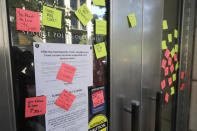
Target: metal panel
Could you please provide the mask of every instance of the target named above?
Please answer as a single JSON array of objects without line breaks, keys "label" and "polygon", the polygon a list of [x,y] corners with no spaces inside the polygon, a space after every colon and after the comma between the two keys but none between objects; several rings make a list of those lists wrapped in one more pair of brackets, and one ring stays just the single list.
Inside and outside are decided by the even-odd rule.
[{"label": "metal panel", "polygon": [[[193,77],[192,78],[193,80],[197,81],[197,25],[196,25],[195,31],[196,31],[196,33],[195,33],[195,42],[194,42],[195,45],[194,45],[194,56],[193,56],[193,71],[192,72],[193,73]],[[197,24],[197,23],[196,23]]]}]

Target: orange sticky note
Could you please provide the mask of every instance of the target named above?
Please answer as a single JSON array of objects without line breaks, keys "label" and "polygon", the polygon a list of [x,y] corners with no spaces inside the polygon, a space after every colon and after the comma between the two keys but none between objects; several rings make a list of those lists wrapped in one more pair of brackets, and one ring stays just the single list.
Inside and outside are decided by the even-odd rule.
[{"label": "orange sticky note", "polygon": [[99,106],[100,105],[104,104],[104,91],[102,90],[98,91],[97,91],[92,94],[93,107],[95,108]]},{"label": "orange sticky note", "polygon": [[171,73],[175,72],[174,71],[174,65],[171,65],[170,68]]},{"label": "orange sticky note", "polygon": [[166,77],[169,73],[169,68],[167,66],[165,69],[165,75]]},{"label": "orange sticky note", "polygon": [[166,86],[166,81],[164,80],[161,81],[161,87],[163,91]]},{"label": "orange sticky note", "polygon": [[165,53],[165,57],[168,59],[170,54],[172,53],[168,50],[170,49],[166,49]]},{"label": "orange sticky note", "polygon": [[162,63],[161,67],[164,69],[165,69],[167,62],[164,58],[162,61]]},{"label": "orange sticky note", "polygon": [[72,105],[72,104],[76,98],[77,97],[68,91],[64,90],[63,91],[58,98],[55,103],[56,105],[68,111]]},{"label": "orange sticky note", "polygon": [[31,117],[35,116],[42,115],[46,114],[46,96],[39,96],[41,97],[36,97],[26,98],[25,103],[25,117],[28,118],[26,117]]},{"label": "orange sticky note", "polygon": [[170,56],[168,59],[168,65],[171,66],[172,64],[172,58]]},{"label": "orange sticky note", "polygon": [[168,85],[171,86],[173,82],[172,79],[172,77],[171,77],[169,78],[168,79]]},{"label": "orange sticky note", "polygon": [[27,10],[19,9],[21,8],[16,8],[16,29],[18,30],[25,31],[34,32],[38,32],[39,34],[40,30],[40,14],[39,12],[35,12]]},{"label": "orange sticky note", "polygon": [[72,81],[74,77],[74,75],[77,69],[74,67],[65,63],[62,63],[58,73],[56,77],[56,79],[57,79],[70,83],[72,83]]},{"label": "orange sticky note", "polygon": [[168,103],[169,101],[169,94],[167,92],[165,95],[165,102]]},{"label": "orange sticky note", "polygon": [[181,72],[181,79],[184,79],[184,72]]}]

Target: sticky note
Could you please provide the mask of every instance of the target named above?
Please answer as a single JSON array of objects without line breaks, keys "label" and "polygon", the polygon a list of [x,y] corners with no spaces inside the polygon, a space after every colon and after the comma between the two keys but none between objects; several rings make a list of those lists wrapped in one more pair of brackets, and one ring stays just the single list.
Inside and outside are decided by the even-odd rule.
[{"label": "sticky note", "polygon": [[185,86],[185,84],[183,82],[180,86],[180,90],[183,91]]},{"label": "sticky note", "polygon": [[162,63],[161,67],[164,69],[165,69],[167,62],[165,59],[162,59]]},{"label": "sticky note", "polygon": [[95,20],[96,26],[96,34],[102,35],[106,35],[107,33],[107,22],[105,20],[101,20],[97,19]]},{"label": "sticky note", "polygon": [[165,52],[165,56],[168,60],[170,54],[172,53],[170,52],[167,48]]},{"label": "sticky note", "polygon": [[175,44],[175,52],[178,53],[178,44]]},{"label": "sticky note", "polygon": [[93,5],[104,6],[106,6],[105,1],[106,0],[93,0]]},{"label": "sticky note", "polygon": [[181,79],[184,79],[184,72],[181,72]]},{"label": "sticky note", "polygon": [[94,45],[94,48],[97,59],[107,56],[107,54],[106,47],[104,42],[97,44]]},{"label": "sticky note", "polygon": [[172,41],[172,34],[168,34],[168,42],[171,43]]},{"label": "sticky note", "polygon": [[39,34],[40,30],[40,14],[39,12],[35,12],[27,10],[19,9],[21,8],[16,8],[16,29],[18,30],[25,31],[34,32],[38,32]]},{"label": "sticky note", "polygon": [[94,109],[95,108],[103,104],[104,104],[104,91],[102,90],[98,91],[97,91],[92,94],[92,99]]},{"label": "sticky note", "polygon": [[168,25],[167,20],[163,20],[163,30],[167,30],[168,29]]},{"label": "sticky note", "polygon": [[52,27],[56,28],[61,29],[62,25],[62,11],[52,8],[45,6],[43,6],[43,12],[42,21],[43,25]]},{"label": "sticky note", "polygon": [[167,49],[166,40],[163,40],[162,43],[162,50],[163,50]]},{"label": "sticky note", "polygon": [[170,56],[168,59],[168,65],[171,66],[172,64],[172,58]]},{"label": "sticky note", "polygon": [[165,79],[161,81],[161,87],[163,91],[166,86],[166,82]]},{"label": "sticky note", "polygon": [[67,90],[63,90],[62,92],[54,104],[68,111],[72,105],[74,101],[76,98],[76,96],[68,91]]},{"label": "sticky note", "polygon": [[36,97],[26,98],[25,101],[25,116],[26,118],[29,117],[37,116],[46,114],[46,96],[39,96],[41,97]]},{"label": "sticky note", "polygon": [[62,63],[58,73],[56,77],[56,79],[57,79],[70,83],[72,83],[72,81],[74,77],[74,75],[77,69],[74,67],[65,63]]},{"label": "sticky note", "polygon": [[176,52],[174,55],[174,61],[177,62],[178,60]]},{"label": "sticky note", "polygon": [[176,29],[174,29],[174,37],[177,38],[178,38],[178,30]]},{"label": "sticky note", "polygon": [[175,88],[173,87],[171,87],[171,95],[174,95],[175,93]]},{"label": "sticky note", "polygon": [[171,51],[171,56],[174,57],[175,51],[174,47]]},{"label": "sticky note", "polygon": [[137,21],[136,20],[135,13],[133,13],[127,16],[129,23],[129,27],[131,28],[137,26]]},{"label": "sticky note", "polygon": [[164,75],[167,76],[169,73],[169,68],[167,67],[166,66]]},{"label": "sticky note", "polygon": [[170,67],[170,70],[172,74],[174,71],[174,66],[173,63]]},{"label": "sticky note", "polygon": [[172,79],[172,77],[171,77],[169,78],[168,79],[168,85],[171,86],[173,82]]},{"label": "sticky note", "polygon": [[83,25],[86,26],[88,23],[93,17],[92,13],[91,13],[86,4],[83,4],[76,12],[75,10],[75,14]]},{"label": "sticky note", "polygon": [[169,94],[167,92],[165,95],[165,102],[168,103],[169,101]]},{"label": "sticky note", "polygon": [[174,72],[173,77],[173,82],[177,81],[176,80],[176,74]]}]

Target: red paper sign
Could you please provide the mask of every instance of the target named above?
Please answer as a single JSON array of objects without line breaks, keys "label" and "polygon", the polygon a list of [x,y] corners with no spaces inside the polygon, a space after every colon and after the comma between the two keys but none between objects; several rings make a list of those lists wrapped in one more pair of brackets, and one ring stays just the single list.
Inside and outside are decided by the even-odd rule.
[{"label": "red paper sign", "polygon": [[76,71],[76,68],[72,66],[65,63],[62,63],[58,73],[56,77],[56,79],[62,80],[69,83],[72,83],[73,78]]},{"label": "red paper sign", "polygon": [[181,79],[184,79],[184,72],[181,72]]},{"label": "red paper sign", "polygon": [[172,58],[170,56],[168,59],[168,65],[171,66],[172,64]]},{"label": "red paper sign", "polygon": [[171,76],[169,79],[168,77],[168,82],[169,86],[171,86],[173,82]]},{"label": "red paper sign", "polygon": [[171,73],[175,72],[174,71],[174,65],[171,65],[170,68]]},{"label": "red paper sign", "polygon": [[177,54],[174,54],[174,61],[178,62],[176,61],[178,61]]},{"label": "red paper sign", "polygon": [[40,30],[40,14],[39,12],[35,12],[27,10],[19,9],[21,8],[16,8],[16,26],[17,30],[25,31],[34,32],[38,32],[39,34]]},{"label": "red paper sign", "polygon": [[165,102],[168,103],[169,101],[169,94],[167,92],[165,95]]},{"label": "red paper sign", "polygon": [[104,104],[104,92],[102,89],[101,91],[97,91],[92,94],[93,108],[94,106],[94,108],[99,106],[100,105]]},{"label": "red paper sign", "polygon": [[185,86],[185,84],[183,82],[180,87],[180,90],[183,91]]},{"label": "red paper sign", "polygon": [[167,62],[164,58],[162,61],[162,63],[161,67],[164,69],[165,69]]},{"label": "red paper sign", "polygon": [[35,116],[42,115],[46,114],[46,96],[40,96],[42,97],[38,97],[26,98],[25,103],[26,103],[25,106],[25,117],[28,118],[26,117],[31,117]]},{"label": "red paper sign", "polygon": [[65,90],[63,90],[63,91],[58,98],[55,103],[56,105],[68,111],[70,107],[71,107],[74,100],[75,100],[76,96],[69,92]]},{"label": "red paper sign", "polygon": [[170,52],[167,48],[165,52],[165,56],[168,60],[170,54],[172,53]]},{"label": "red paper sign", "polygon": [[169,73],[169,68],[167,66],[165,69],[165,75],[166,77]]},{"label": "red paper sign", "polygon": [[166,81],[164,79],[161,83],[161,87],[163,91],[166,85]]}]

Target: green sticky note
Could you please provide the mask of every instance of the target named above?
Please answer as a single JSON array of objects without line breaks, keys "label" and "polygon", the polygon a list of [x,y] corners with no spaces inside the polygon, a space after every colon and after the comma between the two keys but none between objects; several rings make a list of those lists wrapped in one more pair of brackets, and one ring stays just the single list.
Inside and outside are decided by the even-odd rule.
[{"label": "green sticky note", "polygon": [[168,34],[168,42],[171,43],[172,41],[172,34]]},{"label": "green sticky note", "polygon": [[167,49],[166,40],[163,40],[162,43],[162,50],[163,50]]},{"label": "green sticky note", "polygon": [[107,33],[107,22],[104,20],[100,20],[96,19],[96,34],[106,35]]},{"label": "green sticky note", "polygon": [[163,20],[163,30],[167,30],[168,28],[167,20]]},{"label": "green sticky note", "polygon": [[171,87],[171,95],[174,95],[175,93],[175,88],[173,87]]},{"label": "green sticky note", "polygon": [[179,63],[177,62],[175,67],[175,71],[177,71],[179,67]]},{"label": "green sticky note", "polygon": [[175,52],[178,53],[178,44],[175,44]]},{"label": "green sticky note", "polygon": [[83,4],[76,12],[75,10],[75,13],[78,18],[85,27],[88,23],[93,17],[92,13],[90,11],[86,5],[87,4]]},{"label": "green sticky note", "polygon": [[176,74],[174,72],[173,77],[173,82],[177,81],[176,80]]},{"label": "green sticky note", "polygon": [[175,49],[173,48],[171,51],[171,55],[173,59],[175,53]]},{"label": "green sticky note", "polygon": [[107,6],[105,4],[105,0],[93,0],[93,5],[103,6]]},{"label": "green sticky note", "polygon": [[54,9],[55,8],[46,7],[48,6],[43,6],[43,10],[42,21],[43,25],[52,27],[56,28],[61,29],[62,25],[61,26],[62,20],[62,11]]},{"label": "green sticky note", "polygon": [[128,17],[129,25],[130,28],[133,27],[137,26],[137,21],[136,20],[135,13],[133,13],[127,16]]},{"label": "green sticky note", "polygon": [[178,30],[174,29],[174,37],[177,38],[178,38]]},{"label": "green sticky note", "polygon": [[94,49],[96,54],[97,59],[107,56],[107,54],[106,47],[104,42],[97,44],[94,45]]}]

